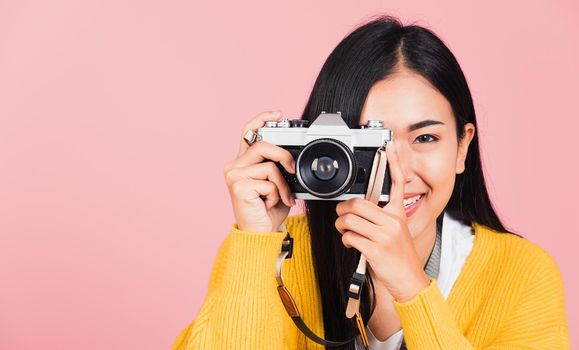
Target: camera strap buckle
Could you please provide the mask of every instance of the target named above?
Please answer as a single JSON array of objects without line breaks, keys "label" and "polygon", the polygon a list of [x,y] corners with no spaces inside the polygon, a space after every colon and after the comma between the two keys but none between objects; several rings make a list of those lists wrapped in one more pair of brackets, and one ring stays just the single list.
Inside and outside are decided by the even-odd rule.
[{"label": "camera strap buckle", "polygon": [[284,259],[291,259],[293,251],[294,242],[294,238],[290,236],[290,233],[286,231],[287,233],[282,243],[281,253],[286,252],[287,252],[287,254]]},{"label": "camera strap buckle", "polygon": [[350,287],[348,291],[348,295],[350,298],[359,299],[360,297],[362,287],[366,276],[363,274],[355,272],[352,277]]}]

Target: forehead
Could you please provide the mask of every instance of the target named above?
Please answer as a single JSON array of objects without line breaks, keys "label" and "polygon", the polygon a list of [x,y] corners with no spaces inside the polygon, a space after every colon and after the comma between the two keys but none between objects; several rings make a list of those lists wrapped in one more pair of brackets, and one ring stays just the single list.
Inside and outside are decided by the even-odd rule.
[{"label": "forehead", "polygon": [[397,130],[405,129],[409,125],[427,119],[437,120],[453,126],[454,119],[451,106],[444,96],[422,76],[409,70],[402,70],[389,76],[384,80],[376,82],[371,88],[364,104],[359,124],[363,124],[368,120],[382,120],[385,127]]}]

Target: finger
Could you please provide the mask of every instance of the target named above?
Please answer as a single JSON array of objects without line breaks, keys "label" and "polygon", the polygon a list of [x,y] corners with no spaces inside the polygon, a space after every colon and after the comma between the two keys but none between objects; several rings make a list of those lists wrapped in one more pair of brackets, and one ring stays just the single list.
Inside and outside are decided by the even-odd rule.
[{"label": "finger", "polygon": [[374,224],[379,225],[383,225],[384,223],[382,219],[383,215],[383,209],[379,207],[375,204],[369,201],[362,198],[354,198],[340,202],[336,207],[336,212],[338,216],[343,216],[349,213],[354,214]]},{"label": "finger", "polygon": [[267,198],[265,200],[265,205],[268,210],[279,202],[280,198],[276,185],[272,182],[263,180],[247,179],[243,179],[233,184],[232,191],[236,198],[250,202],[258,200],[263,201],[262,196]]},{"label": "finger", "polygon": [[253,119],[251,120],[243,127],[238,155],[242,154],[250,147],[247,143],[244,138],[245,134],[250,130],[256,132],[259,128],[264,126],[266,121],[275,121],[279,120],[282,115],[281,111],[270,111],[268,112],[263,112],[259,114]]},{"label": "finger", "polygon": [[387,205],[390,208],[394,208],[404,213],[403,201],[404,199],[404,183],[405,181],[403,172],[399,162],[398,154],[395,150],[394,140],[388,143],[386,148],[387,152],[387,159],[390,173],[391,183],[390,196],[389,203],[384,207],[385,209]]},{"label": "finger", "polygon": [[368,254],[371,253],[375,245],[376,244],[354,231],[346,231],[342,236],[342,243],[348,248],[354,248],[359,251],[368,259]]},{"label": "finger", "polygon": [[289,207],[293,206],[295,202],[291,193],[289,186],[281,173],[274,163],[270,161],[253,165],[248,167],[231,169],[226,175],[226,182],[230,184],[234,183],[244,178],[248,178],[260,180],[267,180],[272,182],[275,184],[283,202]]},{"label": "finger", "polygon": [[335,226],[339,232],[343,234],[349,231],[354,231],[360,235],[372,241],[376,242],[376,235],[379,231],[378,227],[372,223],[364,219],[357,215],[350,213],[339,217],[335,222]]},{"label": "finger", "polygon": [[267,159],[281,163],[286,170],[291,173],[295,173],[295,162],[293,157],[290,152],[283,148],[265,141],[258,141],[252,145],[249,149],[235,160],[232,165],[234,167],[247,167],[247,166],[259,163]]}]

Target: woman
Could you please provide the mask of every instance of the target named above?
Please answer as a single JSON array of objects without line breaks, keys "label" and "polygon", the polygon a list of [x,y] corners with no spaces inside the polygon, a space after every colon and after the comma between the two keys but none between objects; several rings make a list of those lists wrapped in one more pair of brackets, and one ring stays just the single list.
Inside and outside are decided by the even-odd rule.
[{"label": "woman", "polygon": [[[295,239],[293,257],[284,266],[284,280],[295,298],[303,320],[315,333],[329,340],[344,341],[358,335],[356,327],[345,315],[348,287],[361,253],[368,261],[367,287],[363,287],[360,307],[372,349],[569,349],[569,340],[561,275],[556,264],[546,251],[518,235],[507,231],[493,209],[486,189],[480,158],[473,103],[466,80],[454,56],[435,34],[419,26],[404,26],[392,17],[380,17],[356,29],[340,43],[327,59],[317,79],[303,114],[310,122],[323,111],[338,111],[351,129],[371,120],[379,120],[394,133],[394,141],[387,146],[388,165],[392,181],[390,202],[375,204],[359,198],[342,201],[305,200],[306,214],[287,217],[295,201],[275,162],[279,162],[288,172],[295,173],[294,160],[288,151],[266,142],[256,142],[250,146],[241,140],[239,155],[225,166],[224,172],[236,220],[229,235],[221,247],[213,268],[206,299],[196,319],[175,340],[173,349],[324,349],[300,332],[287,315],[277,293],[274,275],[275,261],[286,233],[279,225],[283,224]],[[259,114],[245,126],[242,135],[282,116],[278,111]],[[360,349],[359,337],[339,349]]]}]

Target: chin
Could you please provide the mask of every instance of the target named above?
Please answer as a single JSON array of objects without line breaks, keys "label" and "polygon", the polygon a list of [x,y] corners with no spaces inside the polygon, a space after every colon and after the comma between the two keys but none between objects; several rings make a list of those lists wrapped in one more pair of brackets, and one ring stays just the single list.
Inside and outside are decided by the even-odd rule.
[{"label": "chin", "polygon": [[416,238],[422,231],[423,230],[419,227],[417,227],[417,225],[415,221],[410,220],[409,222],[408,220],[408,226],[409,232],[412,238]]},{"label": "chin", "polygon": [[[420,211],[418,211],[411,216],[407,218],[407,223],[410,234],[413,239],[423,234],[428,227],[430,222],[428,217],[425,217],[426,207],[422,207]],[[437,219],[433,219],[434,221]]]}]

